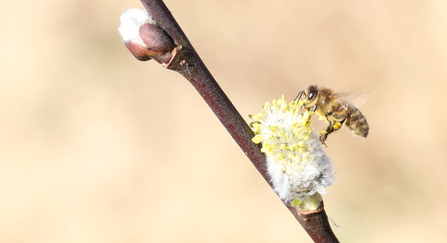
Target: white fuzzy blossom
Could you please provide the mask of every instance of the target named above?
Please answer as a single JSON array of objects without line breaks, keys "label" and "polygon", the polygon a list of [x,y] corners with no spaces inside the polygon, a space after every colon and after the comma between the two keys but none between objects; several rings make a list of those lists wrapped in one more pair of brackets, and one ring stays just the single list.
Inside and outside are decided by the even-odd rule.
[{"label": "white fuzzy blossom", "polygon": [[281,199],[294,205],[302,205],[314,200],[318,201],[312,210],[318,207],[320,198],[319,194],[326,194],[325,187],[333,184],[335,179],[332,165],[329,159],[323,150],[317,135],[312,130],[310,123],[311,112],[306,111],[302,114],[299,113],[302,103],[301,101],[294,101],[288,104],[283,95],[280,100],[275,100],[271,103],[266,103],[263,107],[262,111],[256,115],[251,115],[250,118],[255,119],[251,126],[256,135],[252,140],[256,143],[262,143],[262,152],[266,154],[268,171],[275,191]]},{"label": "white fuzzy blossom", "polygon": [[140,45],[145,47],[145,45],[139,34],[139,29],[142,25],[147,23],[150,24],[157,24],[148,13],[140,9],[132,8],[133,9],[128,9],[122,14],[120,18],[121,24],[118,29],[119,32],[122,37],[124,42],[132,42]]}]

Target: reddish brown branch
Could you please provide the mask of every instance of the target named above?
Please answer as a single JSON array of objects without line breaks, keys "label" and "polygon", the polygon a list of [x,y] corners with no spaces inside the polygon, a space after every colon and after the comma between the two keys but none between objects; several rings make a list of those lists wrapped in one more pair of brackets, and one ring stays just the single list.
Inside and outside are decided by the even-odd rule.
[{"label": "reddish brown branch", "polygon": [[326,243],[339,242],[336,237],[331,228],[329,224],[328,218],[324,209],[324,204],[322,201],[320,206],[317,210],[313,211],[304,211],[290,205],[286,205],[292,213],[312,239],[316,242]]},{"label": "reddish brown branch", "polygon": [[[173,58],[164,66],[181,74],[193,85],[222,123],[253,164],[271,187],[273,188],[266,170],[266,160],[264,155],[260,151],[260,146],[253,143],[251,139],[254,135],[252,131],[212,76],[196,52],[164,3],[160,0],[141,0],[144,6],[156,22],[158,26],[170,36],[177,47],[173,50],[172,54]],[[329,225],[327,217],[322,204],[318,210],[303,212],[287,203],[285,204],[302,226],[315,242],[338,242]]]}]

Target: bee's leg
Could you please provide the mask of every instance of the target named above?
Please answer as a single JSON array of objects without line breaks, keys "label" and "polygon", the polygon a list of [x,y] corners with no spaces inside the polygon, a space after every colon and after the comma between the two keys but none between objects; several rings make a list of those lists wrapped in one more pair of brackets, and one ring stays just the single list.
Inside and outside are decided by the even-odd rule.
[{"label": "bee's leg", "polygon": [[320,139],[321,144],[325,145],[327,147],[326,143],[325,142],[327,139],[328,135],[334,131],[334,129],[332,123],[330,123],[320,134],[319,141]]},{"label": "bee's leg", "polygon": [[299,101],[304,93],[304,89],[303,91],[300,91],[294,100],[295,101]]},{"label": "bee's leg", "polygon": [[326,120],[329,121],[329,125],[320,133],[320,142],[327,147],[326,143],[324,142],[326,141],[329,134],[336,131],[340,129],[346,120],[347,117],[346,114],[339,112],[335,112],[328,115],[327,114]]},{"label": "bee's leg", "polygon": [[[311,114],[315,113],[316,109],[317,109],[317,105],[314,105],[314,106],[308,109],[307,109],[310,113],[311,111]],[[310,123],[311,121],[311,117],[310,115],[307,121],[307,123]]]},{"label": "bee's leg", "polygon": [[320,135],[320,138],[319,138],[322,145],[324,145],[326,148],[327,146],[325,142],[327,139],[327,135],[330,133],[326,133],[325,130],[323,130]]}]

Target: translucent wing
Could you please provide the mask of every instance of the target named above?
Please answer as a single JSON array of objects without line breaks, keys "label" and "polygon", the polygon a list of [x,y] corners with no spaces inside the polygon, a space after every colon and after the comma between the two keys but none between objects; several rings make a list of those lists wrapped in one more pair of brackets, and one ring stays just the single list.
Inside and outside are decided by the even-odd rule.
[{"label": "translucent wing", "polygon": [[365,104],[367,100],[373,96],[375,94],[372,91],[363,89],[364,90],[359,90],[355,92],[340,92],[335,94],[338,99],[349,103],[352,104],[358,108]]}]

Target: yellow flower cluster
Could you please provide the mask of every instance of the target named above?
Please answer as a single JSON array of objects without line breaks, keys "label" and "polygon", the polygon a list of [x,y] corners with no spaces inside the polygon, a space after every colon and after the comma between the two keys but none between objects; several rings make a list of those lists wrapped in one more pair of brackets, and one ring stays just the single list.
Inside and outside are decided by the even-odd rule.
[{"label": "yellow flower cluster", "polygon": [[334,179],[332,168],[329,158],[325,154],[317,137],[313,132],[310,119],[312,115],[310,111],[305,111],[301,114],[299,113],[302,105],[302,101],[294,101],[287,103],[283,95],[281,98],[270,103],[266,103],[259,114],[249,116],[250,118],[256,120],[250,124],[255,134],[253,142],[262,144],[262,152],[266,154],[267,158],[267,168],[276,192],[277,192],[281,199],[294,202],[309,199],[317,193],[324,194],[325,192],[324,188],[333,183]]}]

